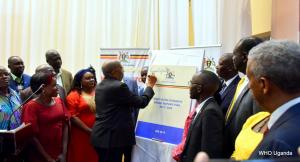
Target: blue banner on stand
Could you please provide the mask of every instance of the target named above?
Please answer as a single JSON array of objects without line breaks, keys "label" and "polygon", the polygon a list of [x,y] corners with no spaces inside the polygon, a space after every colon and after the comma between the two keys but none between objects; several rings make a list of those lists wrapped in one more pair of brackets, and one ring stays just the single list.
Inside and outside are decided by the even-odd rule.
[{"label": "blue banner on stand", "polygon": [[136,136],[138,136],[142,137],[159,141],[164,142],[170,143],[172,144],[176,144],[176,145],[180,143],[182,138],[183,130],[182,128],[173,127],[156,124],[150,123],[148,122],[138,121],[136,131]]}]

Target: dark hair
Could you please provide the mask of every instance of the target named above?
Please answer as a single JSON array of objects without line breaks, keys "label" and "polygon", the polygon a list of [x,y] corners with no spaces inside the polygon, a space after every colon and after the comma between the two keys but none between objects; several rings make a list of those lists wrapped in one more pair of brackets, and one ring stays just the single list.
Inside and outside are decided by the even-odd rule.
[{"label": "dark hair", "polygon": [[85,69],[83,69],[77,72],[74,77],[71,88],[71,92],[73,90],[81,91],[81,81],[84,74],[88,72],[92,73],[94,75],[95,85],[97,82],[96,73],[94,68],[91,66]]},{"label": "dark hair", "polygon": [[245,54],[248,55],[250,50],[257,45],[263,42],[264,41],[260,38],[251,36],[250,37],[246,37],[241,39],[238,44],[239,45],[235,50],[236,52],[236,50],[240,51]]},{"label": "dark hair", "polygon": [[206,70],[202,70],[199,74],[203,76],[203,80],[206,85],[207,89],[207,90],[211,91],[211,92],[213,96],[216,100],[219,104],[220,103],[220,99],[221,99],[219,94],[220,90],[220,86],[221,82],[218,76],[214,73],[210,71]]},{"label": "dark hair", "polygon": [[[54,75],[49,73],[45,73],[39,72],[41,73],[36,73],[31,77],[30,86],[32,90],[32,92],[34,92],[38,90],[41,86],[42,85],[49,85],[51,82],[54,76]],[[35,94],[40,94],[41,92],[41,90],[40,90]]]},{"label": "dark hair", "polygon": [[59,55],[60,57],[60,55],[57,50],[52,49],[47,51],[46,50],[45,58],[46,56],[46,61],[47,61],[52,57],[56,55]]},{"label": "dark hair", "polygon": [[10,56],[8,59],[8,65],[11,65],[12,64],[12,60],[15,58],[19,58],[22,59],[18,56]]}]

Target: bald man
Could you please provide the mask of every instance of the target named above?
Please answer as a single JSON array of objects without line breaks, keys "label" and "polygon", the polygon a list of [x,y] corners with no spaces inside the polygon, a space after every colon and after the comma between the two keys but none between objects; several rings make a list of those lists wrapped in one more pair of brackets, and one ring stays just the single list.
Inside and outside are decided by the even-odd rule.
[{"label": "bald man", "polygon": [[52,66],[57,76],[57,84],[63,87],[64,88],[66,93],[67,93],[70,91],[72,82],[73,81],[73,77],[71,73],[72,72],[70,72],[66,70],[61,68],[62,64],[62,60],[60,55],[57,50],[51,49],[52,50],[48,50],[45,55],[46,56],[46,60],[48,64]]},{"label": "bald man", "polygon": [[221,79],[222,77],[223,81],[222,88],[220,92],[221,100],[220,106],[224,115],[225,116],[229,106],[232,100],[237,86],[239,81],[240,81],[240,77],[238,76],[238,72],[235,68],[232,60],[233,56],[233,54],[231,53],[225,53],[220,57],[217,67],[216,65],[217,73]]},{"label": "bald man", "polygon": [[8,67],[10,70],[10,79],[9,86],[18,93],[23,90],[30,86],[30,81],[31,77],[28,75],[23,73],[25,68],[23,60],[18,56],[10,56],[8,60]]},{"label": "bald man", "polygon": [[131,156],[132,148],[135,143],[134,123],[132,119],[132,107],[137,108],[142,108],[146,107],[154,95],[153,87],[157,80],[155,76],[148,76],[148,80],[147,87],[144,92],[143,95],[139,96],[130,91],[128,87],[125,83],[121,82],[123,78],[124,73],[122,65],[117,61],[103,63],[102,70],[105,77],[96,87],[95,101],[96,103],[96,121],[94,125],[91,137],[92,137],[92,143],[99,156],[99,162],[122,162],[122,156],[125,156],[124,162],[131,162]]},{"label": "bald man", "polygon": [[223,137],[224,121],[224,117],[222,112],[218,104],[213,96],[216,94],[219,87],[220,81],[218,77],[212,72],[203,70],[199,73],[195,74],[190,82],[190,99],[196,99],[199,104],[196,109],[194,116],[190,125],[183,150],[181,155],[180,162],[192,162],[198,152],[203,151],[207,153],[211,158],[223,158]]},{"label": "bald man", "polygon": [[[229,158],[232,154],[234,150],[235,141],[237,136],[241,130],[243,125],[250,116],[257,113],[261,111],[261,108],[257,104],[253,98],[253,96],[248,86],[249,80],[247,76],[243,76],[239,82],[236,89],[234,96],[226,113],[225,118],[225,129],[224,133],[225,137],[225,145],[224,143],[226,153],[226,157]],[[250,36],[252,37],[246,37],[241,39],[237,44],[234,49],[233,54],[233,63],[235,68],[242,74],[246,74],[246,70],[248,58],[249,51],[254,47],[259,44],[263,42],[263,40],[259,38]]]},{"label": "bald man", "polygon": [[[36,68],[35,73],[50,73],[54,75],[56,74],[52,66],[51,66],[47,64],[44,64],[40,65]],[[34,98],[38,96],[35,95],[31,96],[33,93],[31,89],[31,87],[29,87],[27,88],[22,91],[21,90],[20,96],[23,102],[25,101],[28,102],[29,100]],[[64,102],[65,104],[66,102],[66,95],[65,91],[63,87],[59,85],[57,85],[58,91],[58,97],[60,97]]]}]

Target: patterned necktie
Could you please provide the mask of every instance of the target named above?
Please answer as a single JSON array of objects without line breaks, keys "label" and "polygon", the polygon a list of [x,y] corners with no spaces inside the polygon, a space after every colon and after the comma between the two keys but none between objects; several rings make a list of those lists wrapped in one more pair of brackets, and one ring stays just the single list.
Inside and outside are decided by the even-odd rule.
[{"label": "patterned necktie", "polygon": [[226,119],[225,117],[226,121],[227,121],[231,113],[236,101],[238,97],[238,92],[241,90],[243,82],[245,81],[245,77],[242,77],[238,84],[233,98],[230,105],[228,110],[226,114]]}]

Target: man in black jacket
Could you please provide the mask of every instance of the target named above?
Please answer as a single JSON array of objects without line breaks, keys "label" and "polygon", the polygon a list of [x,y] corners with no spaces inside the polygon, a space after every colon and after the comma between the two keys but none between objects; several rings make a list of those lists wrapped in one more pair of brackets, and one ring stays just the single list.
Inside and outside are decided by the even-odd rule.
[{"label": "man in black jacket", "polygon": [[243,125],[250,116],[255,114],[261,110],[260,108],[254,100],[251,92],[248,87],[249,79],[245,76],[246,72],[246,68],[248,59],[248,54],[251,49],[262,42],[263,40],[259,38],[250,36],[250,37],[242,38],[237,44],[234,49],[233,54],[233,63],[235,67],[238,71],[244,75],[241,79],[238,84],[233,98],[228,108],[227,112],[225,116],[225,145],[224,143],[225,149],[225,156],[228,158],[233,154],[235,141],[237,136],[241,130]]},{"label": "man in black jacket", "polygon": [[99,156],[99,162],[122,162],[122,156],[125,155],[125,162],[131,162],[131,156],[132,147],[135,143],[135,136],[134,129],[135,127],[132,118],[131,107],[138,107],[143,108],[147,106],[154,94],[153,87],[158,79],[154,76],[148,76],[148,83],[143,95],[140,96],[133,94],[125,83],[121,82],[123,78],[124,73],[122,65],[117,61],[103,63],[102,70],[105,78],[97,85],[95,97],[96,107],[96,121],[93,128],[92,135],[92,143]]},{"label": "man in black jacket", "polygon": [[203,71],[200,73],[195,74],[190,82],[190,99],[196,99],[199,104],[196,109],[193,119],[190,125],[181,157],[181,162],[192,162],[198,152],[203,151],[207,153],[211,158],[223,158],[223,138],[224,118],[223,114],[219,106],[216,101],[213,97],[217,91],[219,87],[220,80],[213,72],[207,71]]},{"label": "man in black jacket", "polygon": [[225,116],[229,106],[234,96],[235,91],[238,83],[240,81],[240,77],[238,76],[238,72],[234,67],[233,60],[232,62],[233,54],[231,53],[225,53],[220,57],[219,62],[216,68],[217,70],[217,74],[223,79],[222,88],[220,92],[221,100],[220,106],[223,112],[224,116]]}]

